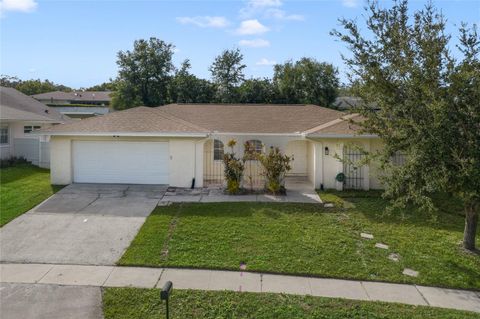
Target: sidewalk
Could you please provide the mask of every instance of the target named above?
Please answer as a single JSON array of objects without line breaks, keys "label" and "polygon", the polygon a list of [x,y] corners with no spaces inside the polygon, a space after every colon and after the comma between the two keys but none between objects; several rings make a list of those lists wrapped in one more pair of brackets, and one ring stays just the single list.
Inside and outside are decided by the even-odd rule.
[{"label": "sidewalk", "polygon": [[245,272],[201,270],[187,269],[97,266],[63,265],[45,264],[0,264],[0,282],[13,283],[28,283],[106,287],[122,287],[161,288],[166,281],[172,281],[175,289],[221,290],[281,293],[364,300],[391,302],[438,307],[480,312],[480,291],[470,291],[421,286],[362,281],[357,281],[277,275]]}]

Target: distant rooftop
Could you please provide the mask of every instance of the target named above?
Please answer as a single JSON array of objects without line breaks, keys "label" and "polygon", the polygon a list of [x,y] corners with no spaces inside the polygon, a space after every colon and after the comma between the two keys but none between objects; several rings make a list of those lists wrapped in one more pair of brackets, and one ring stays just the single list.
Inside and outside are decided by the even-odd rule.
[{"label": "distant rooftop", "polygon": [[94,101],[99,102],[111,102],[111,97],[112,91],[75,91],[71,92],[55,91],[52,92],[42,93],[40,94],[32,95],[32,97],[38,100],[47,101],[61,101],[84,102]]}]

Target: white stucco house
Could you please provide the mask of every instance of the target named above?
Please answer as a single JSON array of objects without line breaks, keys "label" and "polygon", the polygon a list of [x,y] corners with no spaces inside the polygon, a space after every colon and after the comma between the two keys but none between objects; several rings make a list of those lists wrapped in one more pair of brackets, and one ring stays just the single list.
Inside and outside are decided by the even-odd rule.
[{"label": "white stucco house", "polygon": [[[356,116],[314,105],[206,104],[172,104],[154,108],[138,107],[72,123],[58,125],[39,133],[50,136],[51,150],[51,180],[53,184],[92,183],[166,184],[179,187],[200,187],[223,182],[223,154],[227,149],[228,140],[236,139],[235,151],[241,156],[244,143],[248,141],[261,153],[271,146],[278,147],[287,154],[294,156],[293,167],[289,175],[305,179],[315,188],[352,188],[363,189],[380,188],[374,167],[355,167],[338,160],[337,156],[358,159],[360,155],[350,144],[359,143],[366,149],[380,148],[380,140],[376,136],[358,135],[355,128],[346,119]],[[246,176],[258,175],[256,161],[246,164]],[[344,183],[336,181],[336,175],[343,171],[347,177]]]},{"label": "white stucco house", "polygon": [[70,121],[67,117],[32,98],[12,88],[0,87],[0,158],[5,159],[13,157],[23,157],[37,166],[45,167],[49,167],[49,153],[48,137],[31,134],[34,130],[46,129],[56,124],[64,123]]}]

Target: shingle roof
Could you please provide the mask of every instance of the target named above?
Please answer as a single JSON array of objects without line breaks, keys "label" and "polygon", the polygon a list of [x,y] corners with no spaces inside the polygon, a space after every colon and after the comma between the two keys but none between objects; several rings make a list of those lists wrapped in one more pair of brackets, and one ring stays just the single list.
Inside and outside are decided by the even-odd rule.
[{"label": "shingle roof", "polygon": [[213,131],[232,133],[271,133],[292,134],[302,132],[319,125],[341,117],[344,113],[334,110],[314,105],[282,105],[278,104],[274,105],[252,104],[169,104],[157,108],[175,116]]},{"label": "shingle roof", "polygon": [[360,126],[355,124],[355,122],[361,122],[365,119],[358,114],[350,114],[343,117],[320,126],[309,131],[308,132],[308,136],[316,136],[341,135],[355,135],[359,134]]},{"label": "shingle roof", "polygon": [[61,100],[82,101],[112,101],[110,96],[112,92],[108,91],[78,91],[72,92],[54,91],[52,92],[42,93],[40,94],[32,95],[33,98],[40,100]]},{"label": "shingle roof", "polygon": [[355,129],[341,119],[354,117],[357,115],[350,115],[334,110],[312,105],[255,105],[251,104],[241,105],[215,104],[171,104],[154,108],[138,107],[94,117],[63,125],[58,125],[49,129],[50,134],[119,133],[196,133],[204,134],[211,133],[293,134],[304,134],[314,136],[320,134],[355,134]]},{"label": "shingle roof", "polygon": [[14,88],[0,87],[0,116],[2,119],[6,119],[2,113],[8,114],[8,119],[12,120],[16,119],[14,110],[18,110],[17,114],[19,118],[17,119],[24,119],[29,116],[23,113],[32,113],[31,117],[40,120],[46,120],[58,123],[69,121],[70,119],[54,109],[49,107],[27,95],[24,94]]},{"label": "shingle roof", "polygon": [[157,109],[142,106],[117,112],[109,113],[105,115],[87,118],[72,123],[61,125],[56,125],[47,131],[53,133],[57,132],[78,133],[118,133],[122,132],[139,133],[207,133],[207,130],[194,124],[190,123]]},{"label": "shingle roof", "polygon": [[12,108],[7,106],[1,105],[0,108],[0,120],[9,120],[32,121],[38,121],[55,122],[55,121],[45,116]]}]

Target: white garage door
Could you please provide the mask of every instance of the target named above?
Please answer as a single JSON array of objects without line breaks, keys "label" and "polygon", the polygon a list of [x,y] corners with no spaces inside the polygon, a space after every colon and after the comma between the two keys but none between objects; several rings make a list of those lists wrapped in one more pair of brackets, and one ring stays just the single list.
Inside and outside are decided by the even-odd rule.
[{"label": "white garage door", "polygon": [[168,184],[169,168],[168,170],[169,158],[168,142],[135,142],[113,141],[74,141],[73,146],[73,170],[74,174],[73,181],[79,183],[114,183],[137,184]]}]

